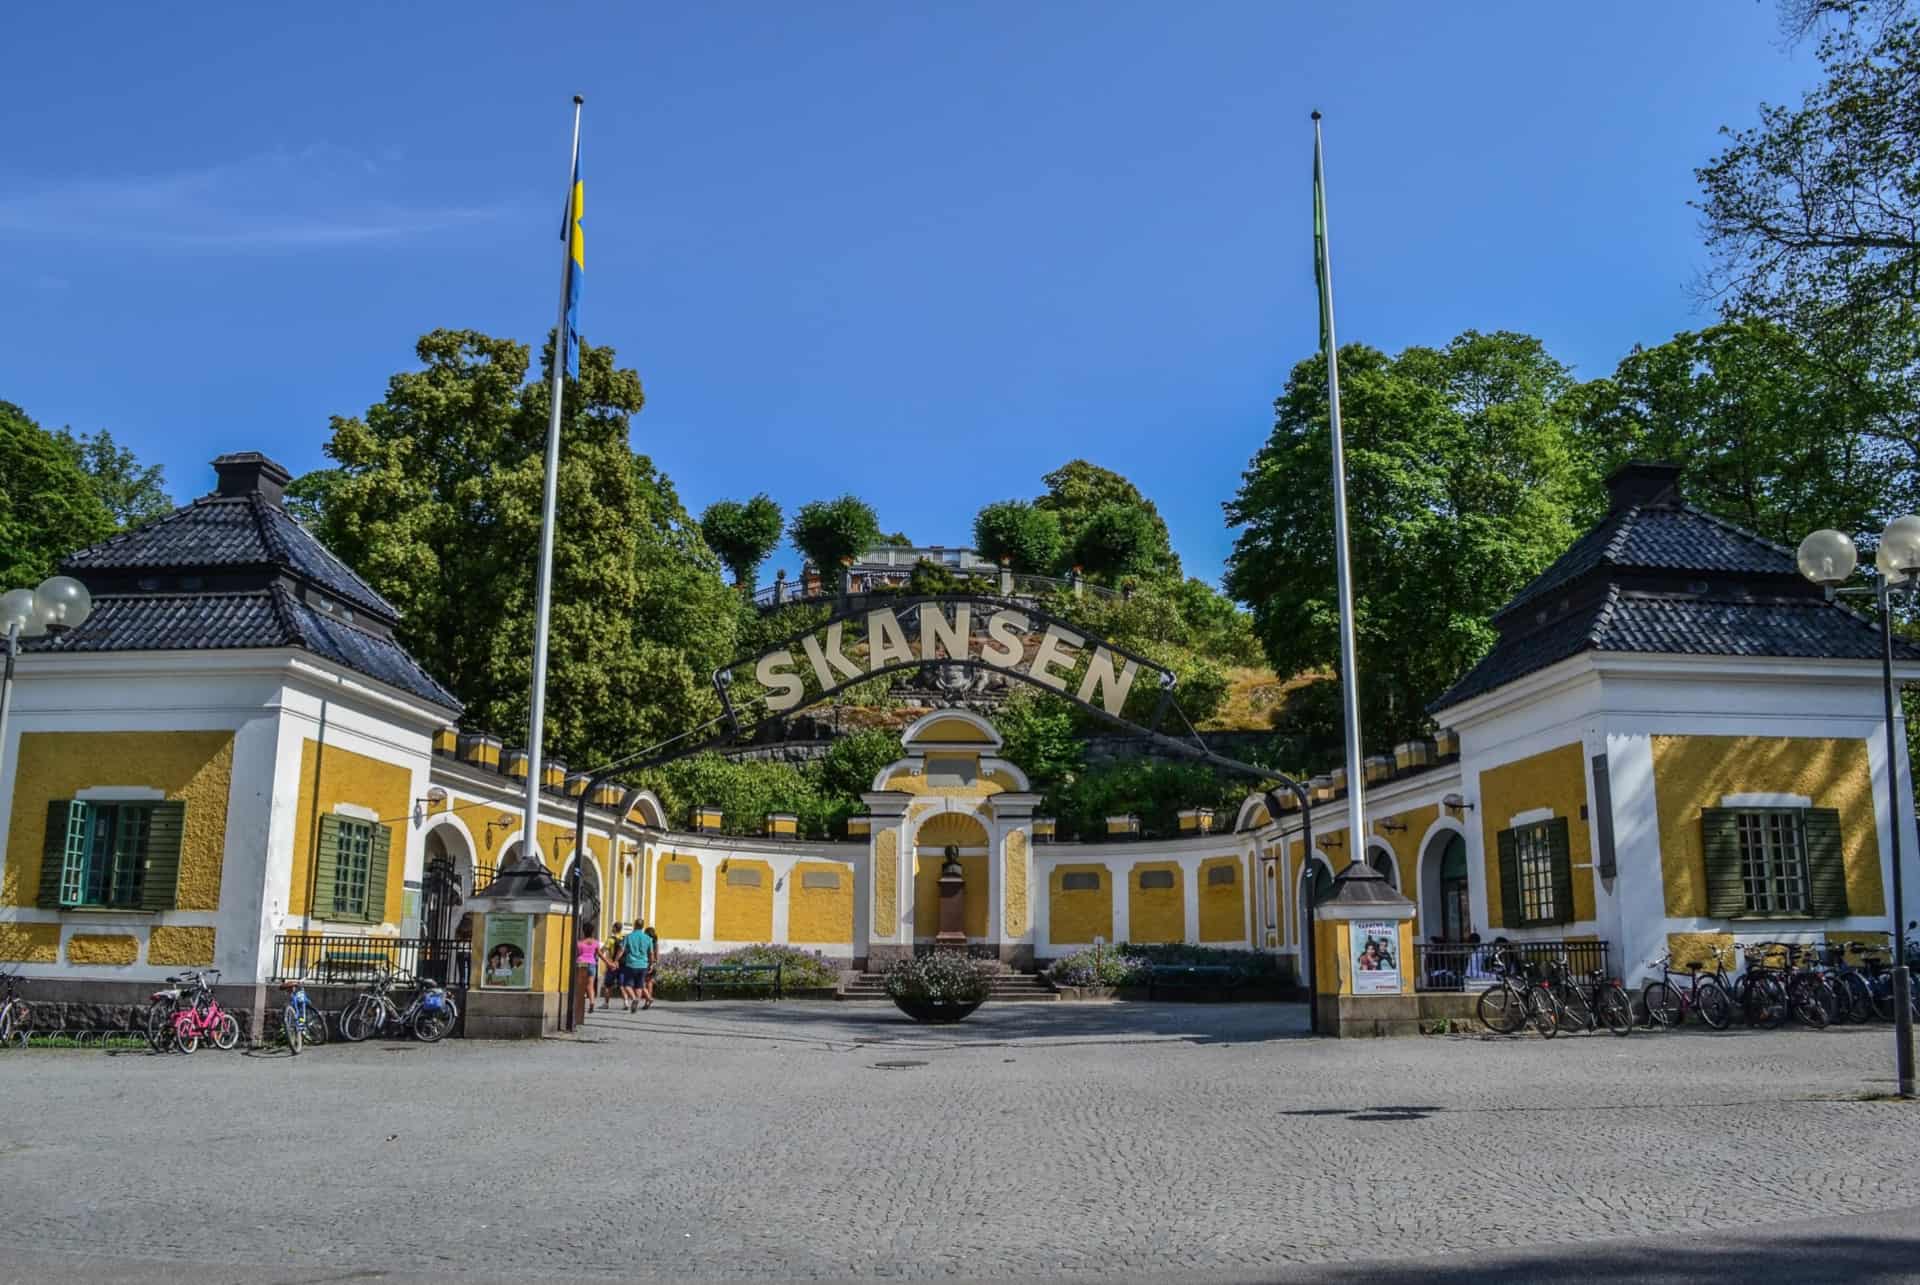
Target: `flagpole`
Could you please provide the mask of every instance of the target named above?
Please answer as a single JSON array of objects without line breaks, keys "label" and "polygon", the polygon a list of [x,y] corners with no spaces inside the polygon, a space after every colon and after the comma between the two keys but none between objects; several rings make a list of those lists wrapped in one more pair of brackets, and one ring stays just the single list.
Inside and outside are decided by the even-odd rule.
[{"label": "flagpole", "polygon": [[[537,587],[531,702],[528,742],[528,771],[522,833],[522,856],[528,863],[538,860],[534,856],[542,781],[542,748],[548,650],[550,594],[557,498],[557,481],[568,336],[567,317],[573,268],[571,240],[565,240],[564,263],[550,385],[550,417],[546,443]],[[563,228],[571,230],[578,163],[582,96],[575,94],[573,134],[568,184],[567,215]]]},{"label": "flagpole", "polygon": [[1315,137],[1315,215],[1320,303],[1328,384],[1333,484],[1336,569],[1349,819],[1349,854],[1352,861],[1365,861],[1367,836],[1364,803],[1364,778],[1349,541],[1344,452],[1325,203],[1321,116],[1317,110],[1312,113]]}]

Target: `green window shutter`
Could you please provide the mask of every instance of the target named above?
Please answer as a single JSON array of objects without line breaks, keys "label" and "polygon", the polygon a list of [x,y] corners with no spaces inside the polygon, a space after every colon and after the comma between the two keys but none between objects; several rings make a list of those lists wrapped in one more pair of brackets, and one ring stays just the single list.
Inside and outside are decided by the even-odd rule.
[{"label": "green window shutter", "polygon": [[1703,809],[1702,814],[1702,829],[1707,888],[1707,914],[1718,919],[1743,916],[1749,910],[1741,858],[1737,811],[1730,809]]},{"label": "green window shutter", "polygon": [[1551,881],[1555,923],[1574,923],[1576,916],[1573,895],[1569,823],[1566,817],[1557,817],[1548,822],[1546,830],[1551,858]]},{"label": "green window shutter", "polygon": [[84,801],[57,800],[49,803],[40,881],[36,904],[41,909],[57,909],[63,905],[78,904],[83,883],[87,851],[89,808]]},{"label": "green window shutter", "polygon": [[1802,813],[1809,889],[1809,910],[1813,918],[1836,918],[1846,916],[1849,912],[1839,812],[1835,809],[1809,808]]},{"label": "green window shutter", "polygon": [[318,841],[315,854],[312,913],[318,918],[331,918],[334,914],[334,892],[340,845],[340,819],[330,815],[320,818]]},{"label": "green window shutter", "polygon": [[152,805],[148,812],[147,841],[140,883],[140,906],[146,910],[174,909],[177,903],[177,886],[184,827],[184,802],[170,801]]},{"label": "green window shutter", "polygon": [[1516,831],[1509,829],[1498,832],[1498,855],[1500,886],[1500,903],[1502,910],[1502,927],[1520,927],[1522,919],[1522,904],[1518,863],[1518,847]]},{"label": "green window shutter", "polygon": [[370,924],[384,921],[391,835],[391,828],[385,825],[376,824],[371,827],[371,853],[369,862],[365,908],[365,918]]}]

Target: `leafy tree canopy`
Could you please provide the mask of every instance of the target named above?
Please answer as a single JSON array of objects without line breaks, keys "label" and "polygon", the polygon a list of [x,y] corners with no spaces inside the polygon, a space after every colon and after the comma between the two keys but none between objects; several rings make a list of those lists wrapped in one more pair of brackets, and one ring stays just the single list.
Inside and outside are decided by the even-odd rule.
[{"label": "leafy tree canopy", "polygon": [[0,400],[0,590],[34,587],[54,572],[60,560],[78,549],[102,540],[115,530],[115,518],[97,493],[85,469],[62,435],[47,431],[15,404]]},{"label": "leafy tree canopy", "polygon": [[1078,458],[1043,476],[1047,492],[1034,503],[1038,508],[1056,513],[1059,520],[1062,538],[1068,551],[1077,551],[1083,529],[1104,505],[1116,504],[1145,511],[1153,530],[1152,559],[1154,572],[1178,576],[1181,566],[1171,547],[1169,532],[1156,507],[1126,477]]},{"label": "leafy tree canopy", "polygon": [[[415,347],[423,368],[393,375],[385,398],[360,417],[334,417],[327,452],[338,467],[301,480],[297,493],[323,541],[404,612],[399,638],[468,705],[465,722],[517,738],[527,727],[536,568],[548,409],[548,379],[528,380],[528,347],[467,330],[435,330]],[[616,366],[613,349],[583,344],[580,381],[568,381],[558,491],[545,743],[553,753],[583,767],[631,752],[711,717],[714,701],[706,675],[731,654],[739,605],[666,477],[629,447],[629,420],[644,402],[638,374]]]},{"label": "leafy tree canopy", "polygon": [[987,504],[974,519],[974,542],[979,554],[995,562],[1006,561],[1014,571],[1024,574],[1047,575],[1057,572],[1065,555],[1066,547],[1058,514],[1027,501],[1014,499]]},{"label": "leafy tree canopy", "polygon": [[[1371,746],[1379,747],[1426,729],[1425,706],[1492,645],[1491,614],[1560,553],[1595,513],[1598,492],[1592,463],[1579,451],[1563,403],[1572,384],[1565,368],[1528,335],[1466,332],[1442,349],[1410,348],[1395,358],[1363,345],[1343,346],[1340,359],[1363,724]],[[1316,356],[1296,366],[1278,403],[1275,430],[1244,473],[1240,490],[1226,508],[1229,521],[1241,529],[1225,580],[1230,593],[1252,608],[1255,630],[1275,671],[1287,674],[1335,669],[1339,650],[1332,546],[1331,465],[1324,359]]]},{"label": "leafy tree canopy", "polygon": [[1089,515],[1081,525],[1073,547],[1074,560],[1090,575],[1113,581],[1143,578],[1154,574],[1163,563],[1163,524],[1157,525],[1155,516],[1142,507],[1115,501],[1102,504]]},{"label": "leafy tree canopy", "polygon": [[810,502],[799,509],[792,519],[789,534],[794,544],[818,572],[829,578],[835,576],[844,560],[856,559],[879,542],[881,533],[875,511],[865,502],[850,494],[835,499]]},{"label": "leafy tree canopy", "polygon": [[67,428],[57,434],[87,475],[94,490],[120,530],[133,527],[167,514],[176,506],[165,489],[163,468],[158,465],[142,465],[134,451],[119,444],[106,429],[76,436]]},{"label": "leafy tree canopy", "polygon": [[752,590],[757,569],[779,543],[783,532],[783,515],[778,505],[763,492],[745,502],[722,500],[709,505],[700,518],[700,529],[707,543],[733,575],[736,585]]}]

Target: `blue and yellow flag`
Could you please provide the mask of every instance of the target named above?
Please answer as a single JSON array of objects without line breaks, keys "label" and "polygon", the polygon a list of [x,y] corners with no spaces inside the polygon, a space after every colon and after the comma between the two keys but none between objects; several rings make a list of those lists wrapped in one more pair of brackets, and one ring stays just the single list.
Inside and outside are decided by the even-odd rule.
[{"label": "blue and yellow flag", "polygon": [[567,213],[562,235],[568,246],[566,332],[563,341],[566,345],[565,362],[569,375],[577,379],[579,375],[579,352],[580,348],[578,310],[584,272],[584,238],[582,226],[583,187],[576,153]]}]

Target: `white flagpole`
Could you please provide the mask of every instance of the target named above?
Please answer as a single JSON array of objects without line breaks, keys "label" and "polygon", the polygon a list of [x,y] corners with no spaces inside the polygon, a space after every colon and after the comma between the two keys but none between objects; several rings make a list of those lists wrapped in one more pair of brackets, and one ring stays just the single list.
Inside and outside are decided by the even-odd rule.
[{"label": "white flagpole", "polygon": [[534,862],[542,776],[542,748],[549,626],[549,616],[564,378],[567,362],[567,318],[572,270],[571,233],[583,96],[575,95],[573,101],[575,109],[563,242],[563,270],[550,391],[550,419],[546,444],[542,514],[538,569],[530,721],[528,739],[528,771],[522,833],[522,858]]},{"label": "white flagpole", "polygon": [[1316,223],[1321,244],[1319,282],[1327,370],[1334,500],[1334,525],[1349,819],[1348,846],[1351,861],[1365,861],[1367,837],[1364,804],[1364,777],[1349,545],[1344,455],[1332,299],[1329,240],[1326,227],[1320,112],[1312,113],[1315,133]]}]

